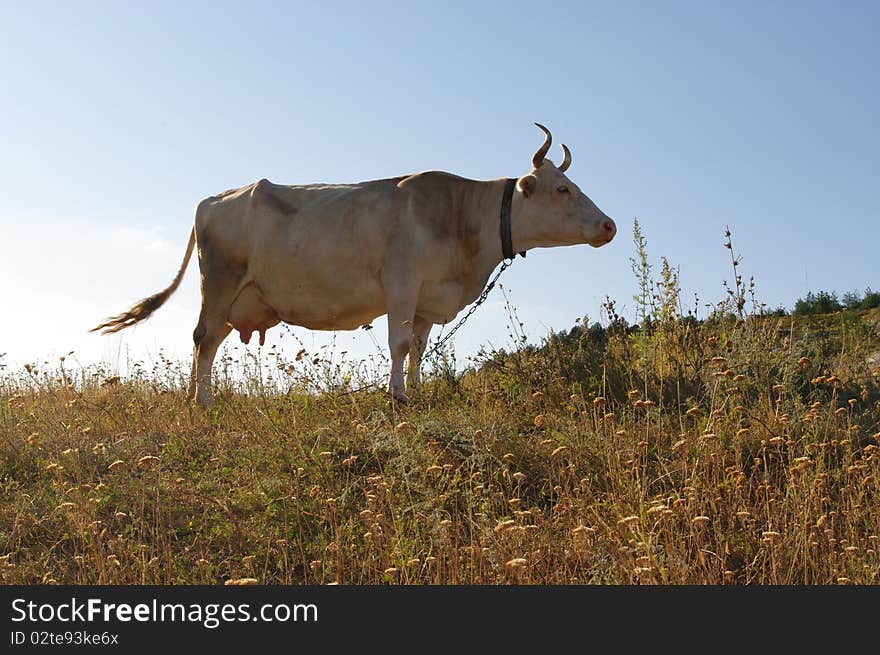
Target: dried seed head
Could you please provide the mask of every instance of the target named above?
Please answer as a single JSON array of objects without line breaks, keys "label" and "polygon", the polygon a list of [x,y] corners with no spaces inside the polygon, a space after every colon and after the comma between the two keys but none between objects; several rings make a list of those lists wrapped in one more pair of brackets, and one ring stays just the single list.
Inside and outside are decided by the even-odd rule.
[{"label": "dried seed head", "polygon": [[708,525],[711,519],[707,516],[701,515],[693,518],[691,523],[697,527],[704,527]]},{"label": "dried seed head", "polygon": [[225,581],[224,586],[241,586],[256,585],[260,582],[255,578],[247,577],[245,578],[229,579]]},{"label": "dried seed head", "polygon": [[160,461],[160,458],[155,456],[150,455],[146,455],[138,459],[136,463],[140,467],[145,468],[151,465]]},{"label": "dried seed head", "polygon": [[635,515],[631,515],[621,519],[617,521],[617,525],[623,527],[628,527],[636,525],[640,520],[639,516]]},{"label": "dried seed head", "polygon": [[593,401],[594,406],[601,406],[605,404],[606,402],[606,398],[602,396],[597,396]]},{"label": "dried seed head", "polygon": [[528,565],[528,561],[524,558],[515,558],[508,561],[505,565],[508,569],[515,570],[520,569]]},{"label": "dried seed head", "polygon": [[539,414],[534,417],[533,422],[534,425],[539,428],[543,426],[544,422],[545,419],[543,414]]},{"label": "dried seed head", "polygon": [[506,531],[516,525],[516,521],[512,519],[508,519],[499,523],[493,530],[495,534],[498,534]]}]

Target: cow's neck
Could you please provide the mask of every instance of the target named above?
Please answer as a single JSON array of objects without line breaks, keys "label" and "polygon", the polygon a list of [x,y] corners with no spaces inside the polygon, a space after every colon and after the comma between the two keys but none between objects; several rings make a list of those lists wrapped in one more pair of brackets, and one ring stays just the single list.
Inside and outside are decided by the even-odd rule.
[{"label": "cow's neck", "polygon": [[[480,239],[480,246],[475,265],[487,275],[504,259],[502,244],[499,231],[502,200],[508,178],[501,179],[479,182],[478,193],[471,193],[466,202],[470,221],[479,225]],[[529,226],[523,214],[523,199],[520,191],[514,191],[511,209],[511,226],[512,246],[514,253],[540,247],[550,247],[560,244],[548,242],[530,233]]]},{"label": "cow's neck", "polygon": [[[475,298],[482,289],[492,272],[504,258],[499,228],[502,200],[507,178],[485,181],[475,181],[464,187],[465,192],[460,201],[468,222],[479,235],[478,240],[479,246],[467,266],[467,295]],[[511,210],[511,223],[512,245],[515,253],[536,247],[544,247],[548,245],[530,236],[527,227],[518,215],[522,214],[521,194],[515,190]]]},{"label": "cow's neck", "polygon": [[[485,181],[475,181],[466,187],[467,191],[462,203],[468,223],[478,235],[478,247],[467,267],[481,279],[487,278],[492,271],[503,259],[502,245],[499,232],[501,207],[506,179]],[[518,245],[514,242],[514,247],[523,250]]]}]

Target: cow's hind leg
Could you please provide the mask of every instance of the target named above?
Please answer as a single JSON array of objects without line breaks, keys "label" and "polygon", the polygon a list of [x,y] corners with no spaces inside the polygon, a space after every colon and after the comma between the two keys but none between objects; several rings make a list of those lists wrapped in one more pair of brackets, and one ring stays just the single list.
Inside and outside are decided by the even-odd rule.
[{"label": "cow's hind leg", "polygon": [[227,322],[227,316],[239,283],[245,271],[243,266],[226,260],[212,249],[205,233],[196,233],[199,244],[199,258],[202,302],[198,323],[193,333],[194,346],[192,372],[190,384],[190,398],[203,407],[211,406],[213,399],[211,384],[211,373],[213,363],[217,350],[232,328]]},{"label": "cow's hind leg", "polygon": [[190,396],[199,406],[208,407],[213,403],[213,396],[211,380],[213,360],[219,347],[231,330],[224,317],[206,313],[204,306],[198,324],[193,334],[194,341],[193,370],[190,385]]}]

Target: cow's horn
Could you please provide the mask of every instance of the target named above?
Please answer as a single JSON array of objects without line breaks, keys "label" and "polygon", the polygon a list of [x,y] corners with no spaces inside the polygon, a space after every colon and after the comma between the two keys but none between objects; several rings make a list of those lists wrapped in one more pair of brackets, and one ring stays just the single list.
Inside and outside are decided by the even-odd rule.
[{"label": "cow's horn", "polygon": [[571,152],[565,144],[561,144],[561,148],[563,149],[564,153],[564,158],[562,163],[558,168],[559,171],[564,172],[568,169],[572,161]]},{"label": "cow's horn", "polygon": [[545,157],[549,150],[552,143],[552,137],[550,131],[544,126],[538,123],[534,124],[546,134],[545,142],[543,144],[535,153],[532,160],[534,169],[539,169],[542,165]]}]

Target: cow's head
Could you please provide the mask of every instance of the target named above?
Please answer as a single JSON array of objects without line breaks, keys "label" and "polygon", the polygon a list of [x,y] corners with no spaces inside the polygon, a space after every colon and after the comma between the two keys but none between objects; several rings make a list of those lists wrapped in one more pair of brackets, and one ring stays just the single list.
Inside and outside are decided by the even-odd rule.
[{"label": "cow's head", "polygon": [[571,153],[563,143],[564,160],[558,167],[545,157],[552,143],[550,131],[542,125],[535,123],[546,135],[544,143],[535,153],[532,160],[534,170],[518,179],[517,188],[521,195],[515,231],[525,235],[528,241],[536,241],[544,245],[571,245],[587,243],[594,247],[599,247],[611,241],[617,232],[614,221],[601,211],[565,174],[571,162]]}]

